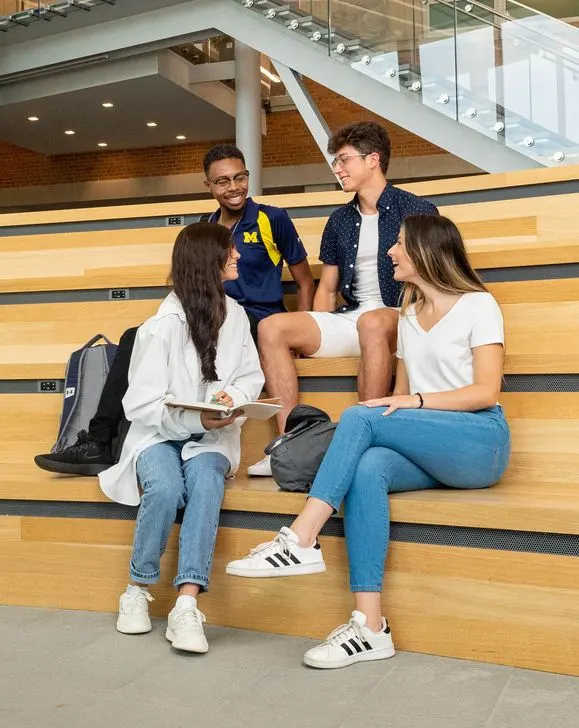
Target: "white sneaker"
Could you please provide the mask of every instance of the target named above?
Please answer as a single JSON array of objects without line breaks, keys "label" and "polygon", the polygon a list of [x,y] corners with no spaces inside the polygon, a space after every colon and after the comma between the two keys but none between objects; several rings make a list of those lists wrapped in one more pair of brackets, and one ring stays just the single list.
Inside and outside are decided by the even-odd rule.
[{"label": "white sneaker", "polygon": [[375,633],[366,627],[366,616],[358,611],[354,611],[349,622],[339,627],[330,634],[325,642],[312,648],[306,652],[303,659],[305,664],[312,667],[324,669],[329,669],[345,667],[357,662],[385,659],[393,657],[395,653],[390,630],[386,619],[382,618],[382,628],[380,632]]},{"label": "white sneaker", "polygon": [[266,455],[264,458],[257,463],[248,467],[247,472],[249,476],[272,477],[272,472],[271,467],[270,456]]},{"label": "white sneaker", "polygon": [[208,653],[208,643],[202,626],[206,619],[205,615],[195,607],[191,607],[184,609],[176,607],[170,613],[168,617],[168,624],[166,632],[166,637],[172,644],[174,648],[185,651],[199,653]]},{"label": "white sneaker", "polygon": [[300,547],[298,536],[289,528],[283,527],[273,541],[264,543],[251,550],[249,555],[242,559],[230,562],[226,567],[226,573],[230,575],[255,578],[300,575],[324,572],[326,568],[320,545],[317,539],[313,547]]},{"label": "white sneaker", "polygon": [[135,585],[128,585],[127,589],[121,596],[119,600],[119,613],[116,627],[119,632],[126,634],[143,634],[151,631],[152,627],[148,612],[148,603],[154,601],[153,597],[149,593],[146,589]]}]

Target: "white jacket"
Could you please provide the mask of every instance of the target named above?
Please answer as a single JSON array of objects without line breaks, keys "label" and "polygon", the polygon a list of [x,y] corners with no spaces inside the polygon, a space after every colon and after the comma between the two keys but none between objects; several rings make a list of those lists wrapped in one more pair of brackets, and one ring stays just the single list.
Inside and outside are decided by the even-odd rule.
[{"label": "white jacket", "polygon": [[[229,460],[232,474],[239,467],[241,418],[223,429],[206,431],[201,424],[200,413],[167,407],[165,403],[172,400],[179,402],[195,401],[198,387],[203,384],[199,357],[191,339],[184,311],[178,297],[171,292],[162,303],[156,315],[147,320],[138,330],[129,369],[129,386],[123,401],[125,414],[131,425],[122,449],[119,463],[99,474],[101,489],[111,500],[128,505],[138,505],[140,501],[136,472],[136,461],[139,454],[149,446],[169,440],[178,441],[187,439],[193,434],[206,433],[199,442],[189,442],[183,447],[182,456],[185,461],[204,452],[219,452]],[[227,314],[220,331],[217,345],[216,368],[219,380],[207,386],[206,402],[215,393],[223,389],[232,397],[236,406],[257,399],[263,387],[264,379],[255,345],[251,337],[248,318],[243,308],[231,298],[226,297]]]}]

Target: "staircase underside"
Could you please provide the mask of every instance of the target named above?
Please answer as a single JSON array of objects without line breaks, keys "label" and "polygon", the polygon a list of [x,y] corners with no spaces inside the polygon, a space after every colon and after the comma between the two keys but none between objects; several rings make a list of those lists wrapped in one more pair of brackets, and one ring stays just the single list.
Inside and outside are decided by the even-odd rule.
[{"label": "staircase underside", "polygon": [[324,52],[315,44],[275,23],[269,23],[260,15],[229,0],[195,0],[145,12],[127,17],[7,46],[0,57],[0,83],[9,79],[13,82],[42,68],[67,64],[104,55],[107,63],[121,57],[220,33],[228,35],[250,46],[380,116],[400,126],[480,168],[490,172],[498,172],[540,166],[537,162],[414,100],[409,96],[384,85]]}]

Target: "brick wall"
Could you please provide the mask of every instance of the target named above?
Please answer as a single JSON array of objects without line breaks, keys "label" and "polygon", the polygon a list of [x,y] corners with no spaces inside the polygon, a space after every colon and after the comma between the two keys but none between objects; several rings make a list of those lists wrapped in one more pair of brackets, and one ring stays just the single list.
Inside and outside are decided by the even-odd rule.
[{"label": "brick wall", "polygon": [[[19,187],[141,177],[175,175],[200,171],[203,155],[213,143],[197,143],[166,147],[121,151],[106,150],[81,154],[48,156],[8,144],[0,141],[0,187]],[[264,138],[263,159],[264,167],[321,163],[324,159],[297,111],[287,111],[268,115],[268,135]],[[393,124],[386,122],[346,99],[310,81],[310,92],[331,129],[359,119],[371,119],[384,122],[391,136],[393,145],[393,157],[405,157],[438,154],[443,150]]]},{"label": "brick wall", "polygon": [[[384,124],[388,130],[392,141],[392,157],[403,157],[440,154],[445,151],[427,141],[369,112],[365,109],[309,80],[308,87],[313,99],[331,129],[335,129],[346,124],[364,119]],[[272,166],[302,164],[325,161],[297,110],[268,116],[268,137],[264,141],[263,156],[264,166]]]}]

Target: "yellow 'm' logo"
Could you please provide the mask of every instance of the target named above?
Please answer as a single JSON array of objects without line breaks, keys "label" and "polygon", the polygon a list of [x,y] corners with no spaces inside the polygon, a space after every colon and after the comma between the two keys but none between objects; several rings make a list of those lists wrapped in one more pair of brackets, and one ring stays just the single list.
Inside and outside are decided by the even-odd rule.
[{"label": "yellow 'm' logo", "polygon": [[248,233],[250,232],[244,232],[244,238],[243,242],[246,243],[257,243],[258,241],[258,233],[256,232]]}]

